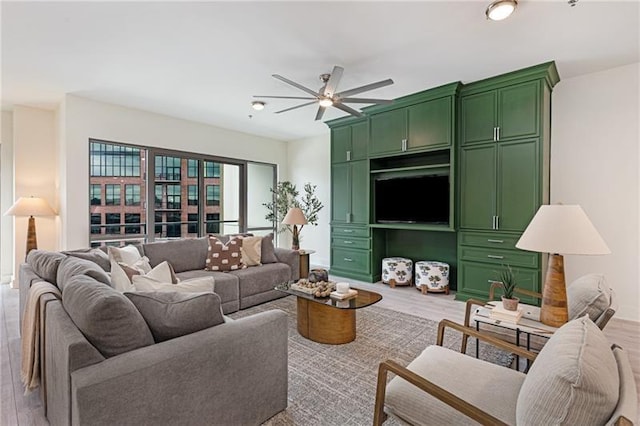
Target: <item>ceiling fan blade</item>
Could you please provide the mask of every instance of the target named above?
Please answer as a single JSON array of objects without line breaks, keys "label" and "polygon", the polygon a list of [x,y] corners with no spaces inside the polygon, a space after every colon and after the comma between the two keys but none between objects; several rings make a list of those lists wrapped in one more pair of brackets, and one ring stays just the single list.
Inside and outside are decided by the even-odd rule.
[{"label": "ceiling fan blade", "polygon": [[333,106],[350,114],[358,117],[362,116],[362,113],[341,103],[334,103]]},{"label": "ceiling fan blade", "polygon": [[278,111],[274,112],[277,114],[284,112],[285,112],[299,108],[316,103],[318,101],[314,101],[310,102],[302,104],[292,107]]},{"label": "ceiling fan blade", "polygon": [[337,88],[339,82],[343,74],[344,68],[335,65],[326,84],[323,91],[324,95],[328,97],[333,97]]},{"label": "ceiling fan blade", "polygon": [[288,79],[277,74],[272,74],[273,77],[291,85],[315,97],[321,96],[320,95],[320,94],[308,88]]},{"label": "ceiling fan blade", "polygon": [[394,101],[392,100],[388,99],[384,99],[362,98],[339,98],[339,102],[348,103],[365,103],[386,104],[390,104]]},{"label": "ceiling fan blade", "polygon": [[318,98],[309,97],[305,97],[285,96],[273,96],[257,95],[252,96],[255,98],[265,98],[284,99],[294,99],[309,100],[316,99]]},{"label": "ceiling fan blade", "polygon": [[321,119],[327,107],[319,106],[315,119],[316,121]]},{"label": "ceiling fan blade", "polygon": [[386,86],[393,84],[393,79],[387,79],[381,81],[369,84],[359,87],[348,90],[334,94],[339,97],[343,98],[356,94],[367,91]]}]

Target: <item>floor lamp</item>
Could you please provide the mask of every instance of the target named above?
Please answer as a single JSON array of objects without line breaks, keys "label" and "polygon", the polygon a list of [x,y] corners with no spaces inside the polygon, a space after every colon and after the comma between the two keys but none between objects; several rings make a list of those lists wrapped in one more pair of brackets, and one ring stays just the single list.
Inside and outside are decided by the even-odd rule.
[{"label": "floor lamp", "polygon": [[304,225],[308,223],[308,222],[303,212],[300,208],[294,207],[290,208],[283,220],[282,223],[286,225],[293,225],[292,250],[299,250],[299,231],[296,225],[301,225],[300,231]]},{"label": "floor lamp", "polygon": [[5,214],[9,216],[29,216],[26,249],[25,259],[31,250],[37,249],[37,242],[35,222],[34,216],[55,216],[56,213],[45,199],[31,196],[32,197],[20,197],[9,209]]},{"label": "floor lamp", "polygon": [[559,327],[568,321],[568,308],[566,291],[563,255],[594,255],[609,254],[610,250],[583,210],[579,205],[567,205],[558,204],[541,206],[516,244],[517,248],[535,252],[550,253],[543,291],[540,320],[544,324],[555,327]]}]

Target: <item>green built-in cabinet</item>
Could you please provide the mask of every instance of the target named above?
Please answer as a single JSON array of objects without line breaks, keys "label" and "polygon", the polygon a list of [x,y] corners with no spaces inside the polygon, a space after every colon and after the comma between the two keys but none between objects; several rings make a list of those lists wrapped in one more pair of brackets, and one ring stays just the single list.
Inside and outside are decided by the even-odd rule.
[{"label": "green built-in cabinet", "polygon": [[[518,276],[518,287],[540,292],[541,286],[541,270],[544,260],[540,254],[516,249],[515,244],[541,204],[549,203],[549,166],[551,91],[559,79],[554,63],[549,63],[466,85],[460,91],[460,101],[458,183],[458,278],[456,299],[465,300],[470,297],[486,298],[492,281],[497,280],[498,272],[506,265],[510,265]],[[523,299],[529,303],[540,303],[536,299]]]},{"label": "green built-in cabinet", "polygon": [[[518,275],[522,287],[539,291],[543,260],[539,254],[515,249],[515,243],[541,204],[549,201],[549,153],[551,90],[559,80],[555,63],[551,62],[465,85],[457,82],[396,99],[391,105],[377,105],[363,109],[364,117],[346,117],[326,122],[331,131],[331,274],[372,282],[380,279],[382,257],[405,256],[415,260],[444,260],[452,266],[452,288],[457,289],[456,298],[462,300],[472,297],[487,298],[489,286],[504,263],[511,265]],[[434,227],[406,224],[385,225],[373,223],[372,183],[376,176],[387,173],[411,173],[415,170],[429,168],[450,174],[452,222],[448,226]],[[416,203],[402,208],[420,208]]]}]

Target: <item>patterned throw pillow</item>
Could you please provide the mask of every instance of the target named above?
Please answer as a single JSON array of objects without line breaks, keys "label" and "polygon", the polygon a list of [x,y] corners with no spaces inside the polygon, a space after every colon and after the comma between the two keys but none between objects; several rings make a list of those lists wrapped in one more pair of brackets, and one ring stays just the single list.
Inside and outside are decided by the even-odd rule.
[{"label": "patterned throw pillow", "polygon": [[207,256],[205,270],[211,271],[226,272],[246,268],[246,265],[242,261],[242,256],[241,252],[242,244],[242,238],[233,236],[225,243],[215,236],[209,236],[209,243]]}]

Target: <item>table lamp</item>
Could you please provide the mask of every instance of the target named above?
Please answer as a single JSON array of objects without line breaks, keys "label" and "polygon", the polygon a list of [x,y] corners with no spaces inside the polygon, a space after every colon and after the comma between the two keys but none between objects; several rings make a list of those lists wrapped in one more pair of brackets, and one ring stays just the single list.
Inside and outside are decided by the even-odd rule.
[{"label": "table lamp", "polygon": [[293,227],[292,250],[299,250],[299,231],[296,225],[301,225],[299,230],[302,230],[303,226],[308,223],[306,218],[304,214],[300,208],[296,207],[291,207],[288,211],[282,222],[283,224],[288,225],[292,225]]},{"label": "table lamp", "polygon": [[36,235],[35,220],[34,216],[55,216],[56,213],[45,199],[31,196],[32,197],[20,197],[9,209],[5,214],[9,216],[29,216],[26,249],[26,255],[28,255],[31,250],[37,249],[37,240]]},{"label": "table lamp", "polygon": [[544,324],[555,327],[559,327],[568,321],[568,309],[565,280],[563,255],[594,255],[609,254],[610,250],[583,210],[579,205],[567,205],[558,204],[541,206],[516,244],[517,248],[530,251],[550,253],[543,291],[540,320]]}]

